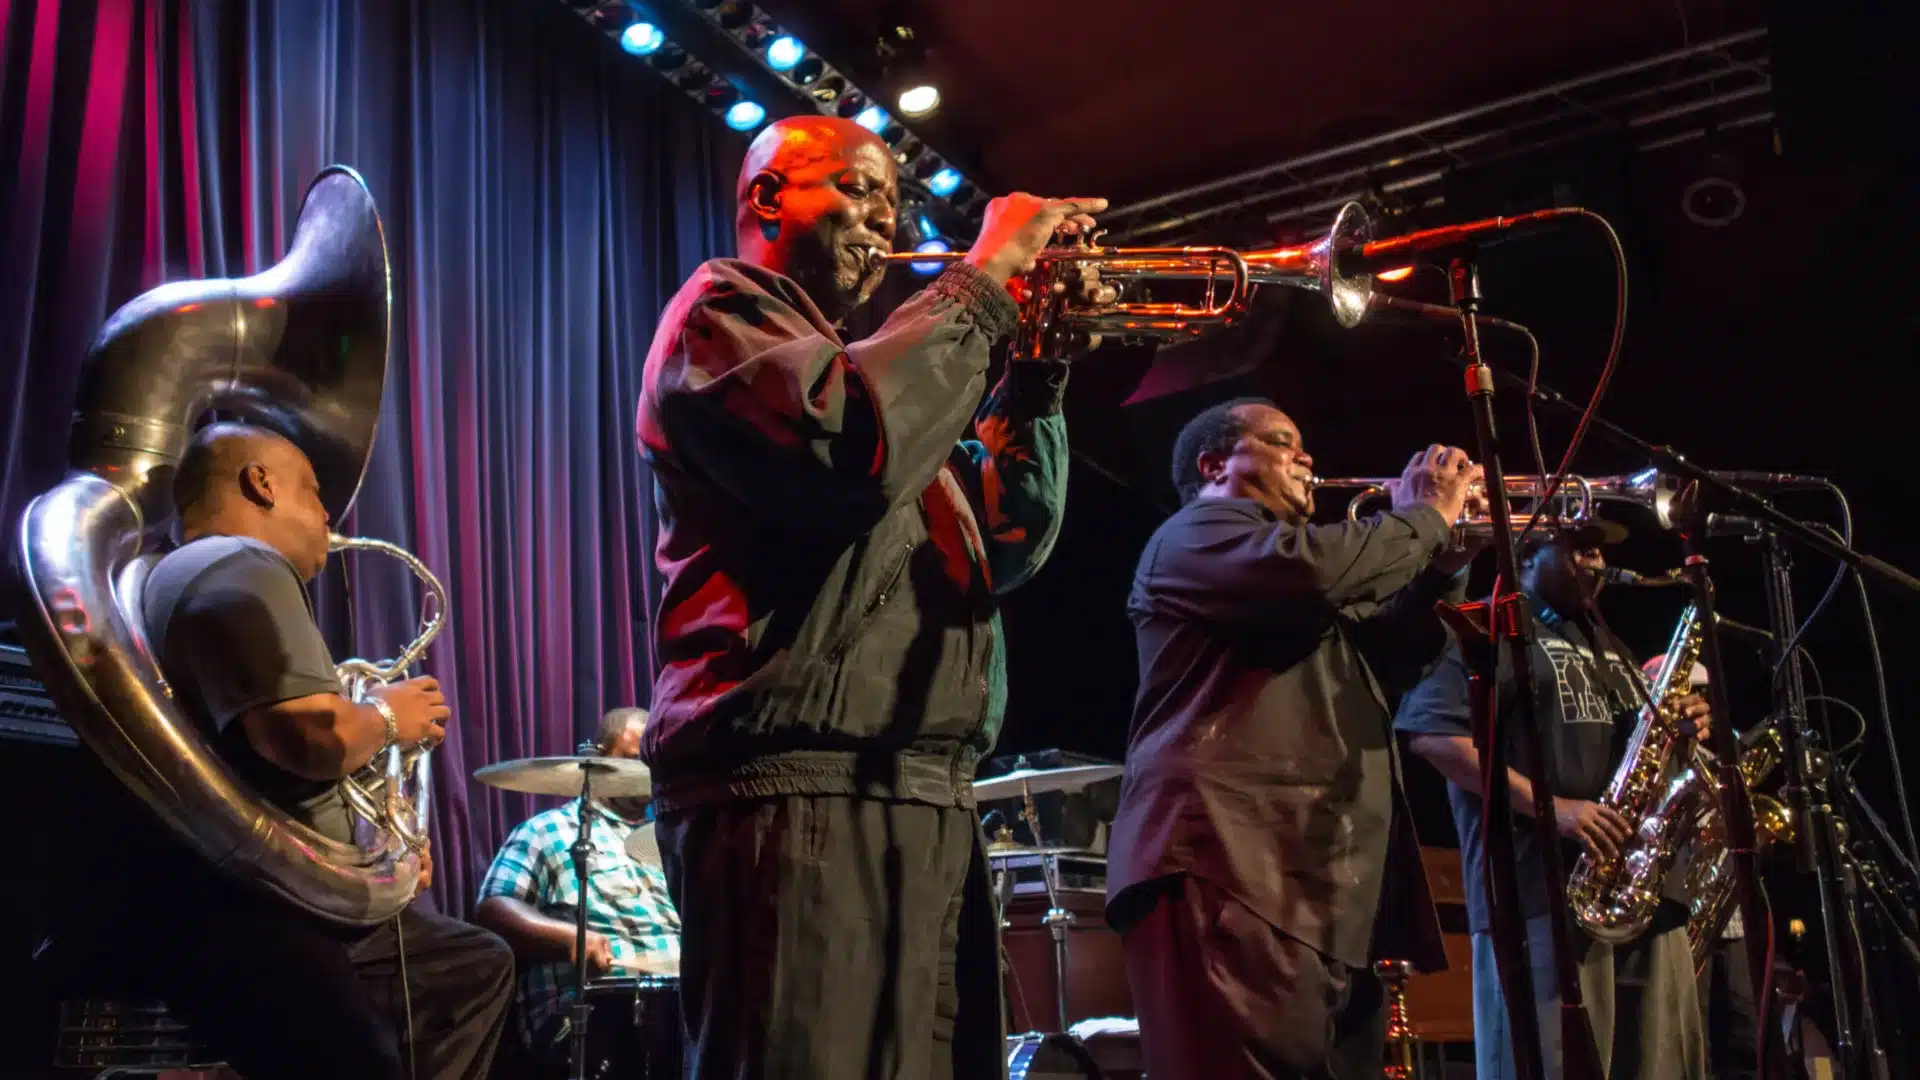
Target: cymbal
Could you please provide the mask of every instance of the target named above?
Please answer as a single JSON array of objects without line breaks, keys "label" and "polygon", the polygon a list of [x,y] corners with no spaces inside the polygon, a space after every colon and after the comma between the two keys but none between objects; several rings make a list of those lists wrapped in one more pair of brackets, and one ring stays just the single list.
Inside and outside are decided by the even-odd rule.
[{"label": "cymbal", "polygon": [[983,801],[1019,797],[1025,792],[1037,793],[1079,790],[1095,783],[1121,776],[1124,770],[1120,765],[1101,764],[1074,766],[1041,770],[1021,770],[1001,776],[973,782],[975,799]]},{"label": "cymbal", "polygon": [[987,849],[987,857],[991,860],[1035,856],[1088,855],[1086,848],[1066,846],[991,845]]},{"label": "cymbal", "polygon": [[475,779],[500,789],[529,794],[571,797],[581,795],[584,777],[590,772],[592,794],[597,797],[630,797],[651,795],[651,772],[637,759],[595,757],[542,757],[513,760],[482,767],[473,773]]}]

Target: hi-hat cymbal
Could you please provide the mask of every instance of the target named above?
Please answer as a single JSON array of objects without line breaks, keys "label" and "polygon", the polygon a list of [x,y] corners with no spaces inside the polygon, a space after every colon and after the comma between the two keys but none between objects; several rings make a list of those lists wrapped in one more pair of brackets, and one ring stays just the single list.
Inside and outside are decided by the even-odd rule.
[{"label": "hi-hat cymbal", "polygon": [[529,794],[569,797],[581,795],[584,778],[591,772],[591,793],[597,797],[630,797],[651,795],[651,772],[637,759],[596,757],[546,757],[519,759],[486,766],[475,771],[474,778],[495,788]]},{"label": "hi-hat cymbal", "polygon": [[1076,791],[1095,783],[1121,776],[1124,770],[1120,765],[1101,764],[1075,766],[1041,770],[1022,770],[973,783],[975,799],[982,801],[1019,797],[1026,791],[1035,794],[1058,791]]}]

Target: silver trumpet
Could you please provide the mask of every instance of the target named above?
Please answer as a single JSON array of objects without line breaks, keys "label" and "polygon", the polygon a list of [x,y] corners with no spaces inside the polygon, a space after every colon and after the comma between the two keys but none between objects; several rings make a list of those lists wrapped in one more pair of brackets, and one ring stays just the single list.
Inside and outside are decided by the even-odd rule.
[{"label": "silver trumpet", "polygon": [[[1672,504],[1679,487],[1672,476],[1656,470],[1646,470],[1636,474],[1588,478],[1572,474],[1562,479],[1558,492],[1546,491],[1553,478],[1536,475],[1507,475],[1503,483],[1511,509],[1510,521],[1515,537],[1526,531],[1536,516],[1547,515],[1575,525],[1589,519],[1603,500],[1630,503],[1652,510],[1663,529],[1673,528]],[[1329,478],[1309,477],[1311,488],[1358,489],[1346,508],[1347,521],[1357,521],[1368,504],[1389,496],[1389,485],[1399,478],[1363,477]],[[1469,489],[1468,508],[1454,524],[1456,542],[1470,536],[1491,536],[1494,527],[1483,482],[1475,482]]]}]

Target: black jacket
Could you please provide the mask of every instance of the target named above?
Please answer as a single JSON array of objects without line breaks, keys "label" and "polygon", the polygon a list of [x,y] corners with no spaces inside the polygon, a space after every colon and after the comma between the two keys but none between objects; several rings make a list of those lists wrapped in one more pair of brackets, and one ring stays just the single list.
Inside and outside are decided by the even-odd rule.
[{"label": "black jacket", "polygon": [[1401,786],[1389,704],[1443,650],[1447,635],[1432,610],[1436,600],[1463,597],[1465,578],[1425,570],[1448,536],[1447,522],[1425,505],[1359,522],[1295,528],[1251,500],[1201,499],[1182,508],[1155,533],[1141,558],[1128,606],[1137,634],[1141,677],[1117,815],[1110,834],[1108,897],[1122,923],[1127,890],[1172,874],[1192,873],[1226,890],[1266,921],[1334,959],[1356,966],[1366,963],[1377,910],[1383,927],[1410,932],[1383,947],[1429,971],[1445,967],[1438,928]]},{"label": "black jacket", "polygon": [[[1052,550],[1065,491],[1064,365],[1016,363],[982,404],[991,345],[1011,329],[1017,312],[1003,286],[959,263],[898,308],[874,336],[846,345],[795,282],[752,264],[723,258],[703,265],[668,306],[648,357],[638,419],[638,443],[653,471],[661,534],[655,558],[666,584],[653,629],[656,675],[642,756],[653,771],[657,809],[779,794],[852,794],[969,806],[975,765],[994,743],[1004,706],[1004,658],[999,642],[997,595],[1027,580]],[[972,422],[978,441],[959,441]]]}]

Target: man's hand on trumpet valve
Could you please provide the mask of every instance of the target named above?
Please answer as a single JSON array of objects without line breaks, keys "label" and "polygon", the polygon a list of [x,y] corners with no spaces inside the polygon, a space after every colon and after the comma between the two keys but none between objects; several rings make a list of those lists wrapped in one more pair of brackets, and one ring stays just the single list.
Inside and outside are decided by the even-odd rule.
[{"label": "man's hand on trumpet valve", "polygon": [[[1483,468],[1473,462],[1463,449],[1435,445],[1413,455],[1400,478],[1386,483],[1395,509],[1404,509],[1423,503],[1432,507],[1451,525],[1470,512],[1482,515],[1486,513],[1486,499],[1480,484],[1484,474]],[[1466,566],[1487,547],[1490,539],[1482,529],[1457,534],[1456,543],[1434,557],[1431,565],[1441,573],[1455,573]]]},{"label": "man's hand on trumpet valve", "polygon": [[1035,268],[1039,254],[1053,243],[1057,233],[1069,237],[1092,231],[1095,226],[1093,214],[1106,210],[1108,203],[1104,198],[1044,199],[1021,191],[993,199],[986,207],[978,240],[968,251],[966,261],[1001,283]]}]

